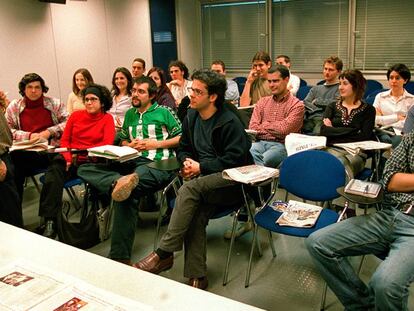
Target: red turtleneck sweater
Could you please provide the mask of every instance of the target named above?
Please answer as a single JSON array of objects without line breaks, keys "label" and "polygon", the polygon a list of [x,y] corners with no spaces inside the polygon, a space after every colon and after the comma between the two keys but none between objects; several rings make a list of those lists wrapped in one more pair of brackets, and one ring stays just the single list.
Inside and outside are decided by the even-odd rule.
[{"label": "red turtleneck sweater", "polygon": [[25,109],[21,112],[20,116],[20,126],[22,130],[32,133],[38,133],[45,130],[50,127],[54,125],[52,117],[50,111],[44,107],[44,99],[43,94],[38,100],[32,101],[26,97],[24,98],[25,104]]}]

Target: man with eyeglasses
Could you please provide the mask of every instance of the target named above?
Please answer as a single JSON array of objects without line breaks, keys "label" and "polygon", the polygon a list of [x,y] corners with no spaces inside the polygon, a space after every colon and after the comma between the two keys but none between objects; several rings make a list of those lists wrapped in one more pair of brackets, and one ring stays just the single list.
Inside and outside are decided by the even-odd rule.
[{"label": "man with eyeglasses", "polygon": [[251,143],[238,117],[224,106],[224,99],[226,84],[224,77],[212,71],[201,70],[195,72],[192,76],[193,83],[190,89],[190,108],[183,124],[183,133],[177,153],[177,157],[182,166],[181,175],[187,180],[180,189],[167,231],[162,237],[157,250],[135,264],[137,268],[157,274],[172,267],[173,263],[173,253],[182,249],[184,244],[185,255],[184,276],[190,279],[188,285],[201,289],[206,289],[208,285],[206,259],[206,227],[211,216],[220,209],[242,203],[242,194],[240,185],[222,177],[222,170],[230,168],[251,164],[252,160],[249,150]]},{"label": "man with eyeglasses", "polygon": [[172,172],[159,170],[149,167],[149,163],[174,157],[175,155],[173,148],[177,147],[181,133],[181,124],[174,111],[167,107],[158,105],[154,99],[157,92],[157,86],[151,78],[144,76],[139,78],[134,78],[132,92],[132,107],[126,113],[119,137],[122,145],[132,147],[140,152],[140,157],[123,163],[116,162],[110,163],[92,163],[81,165],[78,170],[78,175],[102,193],[111,194],[114,204],[114,217],[109,257],[114,260],[131,265],[130,259],[135,235],[135,231],[138,215],[139,200],[144,196],[162,189],[175,177]]},{"label": "man with eyeglasses", "polygon": [[248,128],[257,132],[255,141],[250,150],[256,164],[276,168],[287,156],[286,148],[284,144],[285,138],[289,133],[295,133],[300,132],[303,123],[304,109],[303,102],[291,94],[288,89],[289,75],[289,69],[282,65],[276,65],[274,68],[269,70],[267,77],[272,96],[262,97],[257,103],[253,111],[252,117]]},{"label": "man with eyeglasses", "polygon": [[[35,73],[29,73],[24,76],[19,83],[19,93],[24,97],[12,101],[6,111],[6,119],[13,135],[13,140],[18,141],[33,139],[46,140],[51,146],[59,146],[59,141],[64,129],[68,115],[64,104],[58,99],[44,96],[48,89],[43,78]],[[13,151],[11,154],[15,169],[15,178],[16,184],[21,201],[23,197],[23,187],[25,178],[45,169],[45,181],[41,191],[39,203],[39,214],[45,221],[45,225],[43,235],[53,239],[56,235],[56,219],[62,200],[62,190],[59,190],[59,183],[53,182],[57,180],[63,181],[65,177],[66,162],[64,158],[59,154],[30,151]]]}]

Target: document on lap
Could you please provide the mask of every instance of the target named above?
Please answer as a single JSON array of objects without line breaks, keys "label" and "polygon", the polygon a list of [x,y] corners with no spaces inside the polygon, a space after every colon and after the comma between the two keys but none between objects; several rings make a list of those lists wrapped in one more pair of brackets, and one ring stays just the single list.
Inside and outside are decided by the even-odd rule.
[{"label": "document on lap", "polygon": [[140,156],[140,152],[135,149],[128,146],[121,146],[107,145],[96,147],[87,149],[88,151],[88,156],[93,157],[100,157],[118,161],[123,162],[136,158]]}]

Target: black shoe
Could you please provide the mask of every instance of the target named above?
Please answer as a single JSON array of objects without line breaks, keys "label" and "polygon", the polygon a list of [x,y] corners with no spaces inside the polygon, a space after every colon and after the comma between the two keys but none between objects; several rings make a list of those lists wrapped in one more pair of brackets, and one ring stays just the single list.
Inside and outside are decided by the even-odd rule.
[{"label": "black shoe", "polygon": [[56,236],[56,225],[54,220],[47,220],[45,224],[45,229],[43,233],[44,238],[45,237],[54,239]]}]

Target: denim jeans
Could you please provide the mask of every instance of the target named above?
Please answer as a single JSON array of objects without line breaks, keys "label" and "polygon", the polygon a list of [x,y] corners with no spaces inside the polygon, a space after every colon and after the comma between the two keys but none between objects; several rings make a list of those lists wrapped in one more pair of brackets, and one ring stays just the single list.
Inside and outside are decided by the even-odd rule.
[{"label": "denim jeans", "polygon": [[[306,239],[305,243],[319,271],[327,283],[347,310],[366,310],[370,308],[377,310],[407,310],[407,303],[409,291],[409,286],[414,277],[414,216],[406,215],[393,208],[389,207],[376,213],[363,216],[354,217],[327,227],[315,232]],[[365,254],[386,255],[373,275],[368,285],[362,282],[347,259],[348,256],[356,256]]]},{"label": "denim jeans", "polygon": [[281,162],[287,157],[287,153],[284,144],[277,142],[261,140],[262,141],[253,142],[250,151],[253,157],[255,164],[274,168],[278,167]]}]

